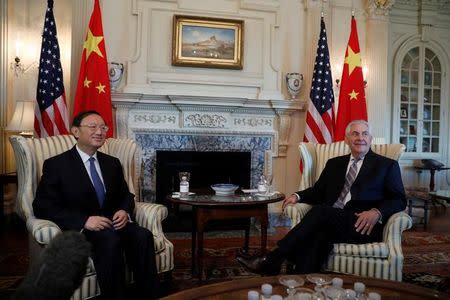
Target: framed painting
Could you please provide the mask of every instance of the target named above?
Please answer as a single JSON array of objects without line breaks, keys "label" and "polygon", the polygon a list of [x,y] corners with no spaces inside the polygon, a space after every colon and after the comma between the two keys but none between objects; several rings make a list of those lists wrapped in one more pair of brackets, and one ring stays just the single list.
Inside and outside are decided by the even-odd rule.
[{"label": "framed painting", "polygon": [[172,65],[180,66],[233,69],[243,69],[243,46],[244,20],[239,20],[223,19],[202,17],[179,15],[174,15],[173,20],[172,62]]}]

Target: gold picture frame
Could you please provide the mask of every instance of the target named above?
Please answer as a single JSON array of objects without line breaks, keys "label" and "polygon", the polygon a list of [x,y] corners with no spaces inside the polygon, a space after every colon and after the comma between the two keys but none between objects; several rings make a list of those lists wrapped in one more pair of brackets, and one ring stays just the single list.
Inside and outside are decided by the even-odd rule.
[{"label": "gold picture frame", "polygon": [[243,46],[244,24],[244,20],[238,20],[214,18],[180,15],[174,15],[173,21],[172,60],[172,65],[182,66],[212,68],[239,69],[243,69]]}]

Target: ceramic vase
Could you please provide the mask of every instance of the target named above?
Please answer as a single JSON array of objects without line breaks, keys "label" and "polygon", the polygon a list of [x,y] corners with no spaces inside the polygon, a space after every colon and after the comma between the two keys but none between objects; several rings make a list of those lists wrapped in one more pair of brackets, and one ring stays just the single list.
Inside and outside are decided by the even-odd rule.
[{"label": "ceramic vase", "polygon": [[109,79],[110,81],[111,91],[117,91],[118,88],[122,79],[124,70],[124,66],[122,63],[110,62],[108,67]]},{"label": "ceramic vase", "polygon": [[286,76],[286,83],[287,89],[291,97],[291,99],[297,99],[297,97],[300,91],[302,85],[303,79],[303,75],[299,73],[293,72],[295,73],[287,73]]}]

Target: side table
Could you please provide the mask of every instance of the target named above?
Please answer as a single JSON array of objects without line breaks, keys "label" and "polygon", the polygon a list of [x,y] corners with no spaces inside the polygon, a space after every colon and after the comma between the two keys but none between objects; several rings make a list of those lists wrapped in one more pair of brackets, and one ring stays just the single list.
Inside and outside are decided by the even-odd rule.
[{"label": "side table", "polygon": [[0,174],[0,224],[3,224],[5,219],[4,210],[4,185],[10,183],[16,183],[17,185],[17,173],[15,172],[8,172],[10,173],[6,173]]},{"label": "side table", "polygon": [[[450,203],[450,190],[436,190],[438,191],[433,191],[428,194],[432,197],[432,201],[433,205],[434,205],[439,202],[437,200],[439,199],[444,200],[448,203]],[[444,207],[446,206],[442,203],[440,204]]]},{"label": "side table", "polygon": [[435,179],[434,181],[436,171],[449,170],[450,168],[446,167],[438,168],[417,167],[415,167],[415,168],[419,174],[423,170],[429,170],[430,172],[430,181],[429,185],[430,191],[434,191],[435,185]]},{"label": "side table", "polygon": [[415,208],[422,208],[424,211],[423,221],[424,229],[426,229],[428,224],[428,218],[429,204],[429,200],[424,198],[421,198],[413,196],[407,196],[408,206],[408,213],[412,218],[412,209]]}]

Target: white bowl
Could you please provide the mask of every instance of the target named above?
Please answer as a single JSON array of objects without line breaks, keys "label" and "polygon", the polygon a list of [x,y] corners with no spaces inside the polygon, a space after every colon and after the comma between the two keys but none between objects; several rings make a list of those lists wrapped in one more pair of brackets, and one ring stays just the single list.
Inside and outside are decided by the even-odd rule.
[{"label": "white bowl", "polygon": [[230,184],[214,184],[210,186],[216,193],[216,195],[232,195],[239,187],[238,185]]}]

